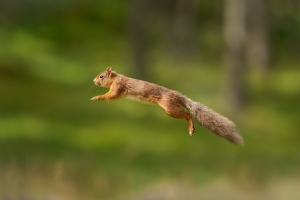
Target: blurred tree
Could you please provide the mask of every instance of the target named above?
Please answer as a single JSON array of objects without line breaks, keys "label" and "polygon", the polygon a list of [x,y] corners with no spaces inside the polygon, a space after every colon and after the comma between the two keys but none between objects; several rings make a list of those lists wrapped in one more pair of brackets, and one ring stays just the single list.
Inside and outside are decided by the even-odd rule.
[{"label": "blurred tree", "polygon": [[131,3],[132,8],[130,9],[132,10],[131,15],[130,21],[131,25],[130,29],[133,54],[133,61],[134,69],[136,77],[140,78],[141,79],[146,79],[147,73],[148,64],[147,59],[148,46],[147,42],[148,42],[147,34],[148,28],[147,30],[148,23],[146,23],[147,19],[147,8],[149,7],[149,3],[151,3],[147,0],[132,0]]},{"label": "blurred tree", "polygon": [[269,22],[268,17],[266,0],[252,0],[247,2],[248,21],[247,34],[246,57],[246,61],[248,66],[263,74],[268,70],[269,66],[269,60],[270,55],[269,48]]},{"label": "blurred tree", "polygon": [[281,63],[285,65],[289,63],[299,63],[300,45],[300,19],[299,15],[300,11],[300,1],[296,0],[288,0],[284,1],[280,0],[272,1],[268,0],[268,6],[270,11],[269,15],[270,19],[270,44],[272,47],[272,63]]},{"label": "blurred tree", "polygon": [[194,0],[164,0],[162,4],[163,9],[162,10],[165,21],[165,31],[164,36],[166,40],[169,51],[173,56],[173,58],[189,58],[195,47],[196,31],[196,13],[195,4]]},{"label": "blurred tree", "polygon": [[241,108],[242,104],[242,93],[243,89],[242,86],[242,82],[244,63],[245,34],[245,28],[246,6],[246,0],[224,0],[224,13],[223,30],[225,45],[224,59],[224,63],[226,68],[227,76],[227,81],[226,85],[227,87],[226,91],[229,102],[230,107],[233,114],[237,112]]}]

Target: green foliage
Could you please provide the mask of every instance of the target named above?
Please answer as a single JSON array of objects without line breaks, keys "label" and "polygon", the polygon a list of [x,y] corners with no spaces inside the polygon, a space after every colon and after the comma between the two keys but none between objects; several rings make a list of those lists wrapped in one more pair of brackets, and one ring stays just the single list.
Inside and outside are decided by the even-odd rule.
[{"label": "green foliage", "polygon": [[[245,147],[237,147],[220,138],[214,136],[197,124],[195,136],[189,137],[186,121],[169,118],[160,108],[125,100],[109,102],[90,102],[89,98],[100,93],[104,93],[106,89],[95,88],[89,92],[90,83],[93,78],[87,76],[94,69],[85,68],[85,73],[72,74],[69,81],[62,81],[61,76],[54,77],[50,79],[45,78],[43,70],[24,73],[18,68],[7,68],[1,67],[1,74],[2,84],[0,88],[2,96],[1,100],[0,141],[0,155],[2,168],[13,165],[19,173],[31,173],[32,168],[38,168],[40,176],[48,182],[53,180],[47,175],[55,173],[56,165],[63,166],[63,175],[81,195],[87,197],[85,192],[90,191],[92,195],[107,199],[128,190],[138,191],[154,182],[171,179],[179,180],[178,176],[187,176],[183,179],[194,187],[206,183],[214,177],[226,173],[238,180],[237,172],[246,166],[250,173],[255,175],[259,183],[274,174],[281,175],[291,175],[298,170],[299,163],[298,126],[299,110],[297,106],[299,99],[299,71],[291,73],[285,70],[274,71],[263,83],[249,81],[248,92],[248,105],[236,121],[245,141]],[[221,109],[221,90],[216,88],[216,83],[220,83],[221,75],[215,67],[191,69],[184,73],[184,77],[192,77],[179,84],[175,77],[183,77],[180,68],[168,68],[164,71],[172,70],[170,87],[176,89],[216,110]],[[161,73],[161,68],[153,71],[158,83],[163,82],[166,75]],[[100,179],[95,180],[99,185],[104,184],[98,192],[98,186],[89,187],[94,176]],[[191,87],[197,83],[202,87]]]},{"label": "green foliage", "polygon": [[[299,19],[298,14],[285,14],[294,20],[285,26],[286,18],[281,18],[280,10],[271,6],[271,17],[281,19],[271,24],[275,55],[281,55],[274,60],[274,67],[263,76],[254,70],[249,70],[245,77],[245,106],[238,116],[233,117],[245,141],[245,147],[234,146],[223,139],[217,137],[197,124],[195,133],[191,138],[188,134],[186,121],[169,118],[160,108],[126,100],[107,102],[90,102],[90,97],[107,92],[107,89],[93,87],[92,79],[100,72],[109,67],[128,76],[132,75],[130,41],[127,33],[130,4],[125,1],[100,1],[96,3],[89,1],[65,1],[35,2],[30,8],[24,0],[19,7],[11,7],[15,12],[3,11],[0,15],[1,30],[0,37],[0,199],[20,199],[19,195],[34,199],[50,198],[71,199],[122,199],[139,194],[146,196],[143,192],[151,191],[158,192],[155,188],[185,195],[182,199],[198,199],[189,195],[215,197],[230,193],[232,197],[266,199],[273,196],[271,190],[291,194],[296,191],[292,185],[299,185],[299,170],[300,160],[299,151],[300,81],[299,60],[297,53],[299,37],[297,26]],[[207,51],[201,54],[207,58],[189,62],[169,60],[160,45],[153,45],[149,52],[151,66],[148,80],[182,92],[194,100],[198,101],[227,116],[228,108],[224,100],[224,71],[221,67],[221,4],[205,1],[198,4],[199,8],[197,17],[203,26],[199,28],[199,45]],[[14,1],[6,1],[7,8]],[[229,196],[222,199],[235,199]],[[228,193],[221,190],[228,189]]]}]

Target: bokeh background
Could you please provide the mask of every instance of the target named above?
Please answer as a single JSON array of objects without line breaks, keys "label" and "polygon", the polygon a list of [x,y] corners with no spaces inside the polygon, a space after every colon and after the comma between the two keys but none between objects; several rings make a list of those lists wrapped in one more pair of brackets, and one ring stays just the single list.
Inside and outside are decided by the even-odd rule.
[{"label": "bokeh background", "polygon": [[[155,199],[159,200],[204,199],[259,199],[300,199],[300,58],[300,3],[296,0],[214,0],[133,0],[129,1],[117,0],[86,1],[80,0],[0,0],[0,200],[74,200],[79,199],[128,200]],[[179,91],[219,112],[235,121],[245,141],[244,147],[236,146],[214,135],[197,124],[195,133],[191,138],[188,134],[186,121],[169,118],[161,108],[130,101],[124,99],[111,102],[93,102],[89,100],[93,96],[105,93],[107,89],[93,86],[93,78],[108,67],[112,67],[118,72],[128,76],[153,82]]]}]

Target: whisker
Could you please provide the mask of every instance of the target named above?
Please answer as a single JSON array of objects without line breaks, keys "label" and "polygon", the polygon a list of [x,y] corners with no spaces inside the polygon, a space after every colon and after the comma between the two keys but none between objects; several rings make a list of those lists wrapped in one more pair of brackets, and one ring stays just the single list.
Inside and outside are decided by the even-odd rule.
[{"label": "whisker", "polygon": [[87,93],[91,93],[93,90],[95,86],[92,82],[91,84],[87,84],[89,85],[84,88],[87,88],[88,86],[88,90]]},{"label": "whisker", "polygon": [[90,93],[91,93],[96,86],[93,84],[92,84],[89,89]]},{"label": "whisker", "polygon": [[88,85],[82,87],[85,88],[90,87],[93,83],[89,83]]}]

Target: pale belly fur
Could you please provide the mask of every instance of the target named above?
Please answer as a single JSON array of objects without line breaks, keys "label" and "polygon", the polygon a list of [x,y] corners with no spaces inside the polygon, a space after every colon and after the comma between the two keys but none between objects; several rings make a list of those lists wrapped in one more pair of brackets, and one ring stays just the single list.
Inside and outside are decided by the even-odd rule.
[{"label": "pale belly fur", "polygon": [[129,95],[127,95],[126,98],[130,100],[136,101],[147,104],[155,105],[156,103],[149,101],[137,98],[133,96]]}]

